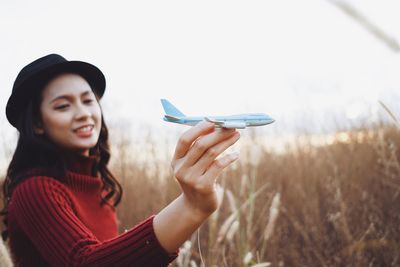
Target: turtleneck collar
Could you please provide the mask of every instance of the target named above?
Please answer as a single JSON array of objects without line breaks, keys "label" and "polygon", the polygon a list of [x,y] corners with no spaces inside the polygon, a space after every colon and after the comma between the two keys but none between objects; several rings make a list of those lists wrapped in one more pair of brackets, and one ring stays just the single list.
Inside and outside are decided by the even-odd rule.
[{"label": "turtleneck collar", "polygon": [[63,156],[66,167],[68,171],[81,174],[83,175],[92,176],[97,176],[97,156],[93,155],[89,156],[87,156],[80,154],[74,153],[76,154],[66,154]]},{"label": "turtleneck collar", "polygon": [[63,155],[64,162],[66,166],[66,172],[64,175],[59,173],[55,170],[48,167],[37,167],[21,172],[18,176],[21,180],[27,177],[34,176],[49,176],[61,181],[70,186],[73,190],[85,192],[93,191],[98,192],[102,190],[102,179],[100,179],[100,175],[98,173],[98,169],[97,156],[86,156],[78,154]]}]

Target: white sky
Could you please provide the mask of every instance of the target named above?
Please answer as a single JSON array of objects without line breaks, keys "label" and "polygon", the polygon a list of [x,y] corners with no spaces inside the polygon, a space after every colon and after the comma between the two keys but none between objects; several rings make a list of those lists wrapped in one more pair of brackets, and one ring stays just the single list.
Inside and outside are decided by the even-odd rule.
[{"label": "white sky", "polygon": [[[70,60],[82,60],[96,65],[106,74],[107,88],[102,103],[108,123],[128,122],[134,125],[150,124],[162,130],[177,126],[162,121],[163,112],[159,99],[167,98],[188,115],[218,115],[251,112],[265,112],[276,119],[276,123],[270,126],[277,132],[291,131],[302,126],[312,131],[329,124],[328,116],[337,116],[339,123],[345,124],[366,114],[370,115],[380,109],[376,100],[382,100],[396,112],[400,98],[400,53],[393,51],[327,0],[199,1],[93,1],[22,1],[15,0],[0,2],[0,114],[0,121],[3,134],[13,132],[13,128],[7,123],[4,110],[15,78],[22,67],[37,58],[50,53],[58,53]],[[349,2],[392,37],[400,41],[400,2],[395,0],[376,1],[368,0],[354,0]]]}]

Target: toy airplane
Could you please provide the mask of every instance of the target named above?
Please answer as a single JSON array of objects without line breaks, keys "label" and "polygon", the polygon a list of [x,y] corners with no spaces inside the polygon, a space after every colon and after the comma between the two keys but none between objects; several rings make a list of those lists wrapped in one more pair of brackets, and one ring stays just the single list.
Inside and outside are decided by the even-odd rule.
[{"label": "toy airplane", "polygon": [[205,119],[206,120],[213,123],[218,127],[223,128],[234,128],[243,129],[249,126],[260,126],[269,124],[274,122],[275,120],[263,113],[256,113],[235,115],[221,116],[186,116],[174,106],[166,99],[161,99],[164,110],[166,114],[163,119],[168,122],[189,125],[194,125],[201,121]]}]

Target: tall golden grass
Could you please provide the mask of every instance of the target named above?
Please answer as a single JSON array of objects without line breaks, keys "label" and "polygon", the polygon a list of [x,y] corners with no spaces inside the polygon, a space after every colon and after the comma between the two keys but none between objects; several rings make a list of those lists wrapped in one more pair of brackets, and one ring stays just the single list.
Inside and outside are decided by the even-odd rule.
[{"label": "tall golden grass", "polygon": [[[175,266],[380,266],[400,266],[400,134],[398,128],[381,125],[338,133],[329,138],[329,142],[315,146],[311,136],[299,138],[300,142],[288,143],[283,153],[276,153],[266,148],[262,137],[241,142],[248,144],[241,147],[241,158],[235,165],[225,171],[219,179],[223,189],[223,202],[221,207],[182,248]],[[122,230],[131,226],[145,217],[160,210],[179,194],[179,189],[170,172],[162,171],[169,168],[167,161],[148,164],[119,156],[112,169],[124,185],[125,195],[118,211]],[[157,153],[167,153],[152,146],[149,158],[155,158]],[[123,142],[114,149],[124,154],[127,148]],[[136,153],[144,153],[138,148]],[[254,147],[258,150],[254,156]]]},{"label": "tall golden grass", "polygon": [[[267,139],[246,137],[239,140],[242,144],[239,161],[224,171],[220,178],[222,205],[182,247],[179,258],[174,262],[174,266],[252,266],[256,267],[269,266],[400,266],[400,131],[395,127],[379,125],[342,132],[332,135],[325,144],[315,145],[311,136],[302,137],[298,142],[287,144],[283,152],[277,153],[268,148]],[[156,136],[141,143],[135,143],[126,136],[114,138],[112,170],[124,186],[123,200],[118,209],[121,232],[150,215],[158,212],[179,194],[180,190],[169,169],[168,155],[173,153],[168,146],[160,147],[155,145],[158,141]],[[143,160],[142,153],[147,155]]]}]

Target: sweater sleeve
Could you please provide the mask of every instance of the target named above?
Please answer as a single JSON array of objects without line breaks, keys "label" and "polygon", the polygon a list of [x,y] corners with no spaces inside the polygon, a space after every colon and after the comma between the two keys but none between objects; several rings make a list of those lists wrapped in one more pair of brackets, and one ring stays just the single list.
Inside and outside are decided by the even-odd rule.
[{"label": "sweater sleeve", "polygon": [[52,266],[94,266],[98,267],[107,266],[166,266],[177,257],[177,253],[168,254],[161,246],[156,237],[153,227],[153,216],[152,216],[115,238],[101,242],[85,226],[74,213],[69,191],[63,184],[48,177],[33,177],[22,183],[16,188],[12,196],[13,210],[17,218],[17,223],[35,246],[44,259]]}]

